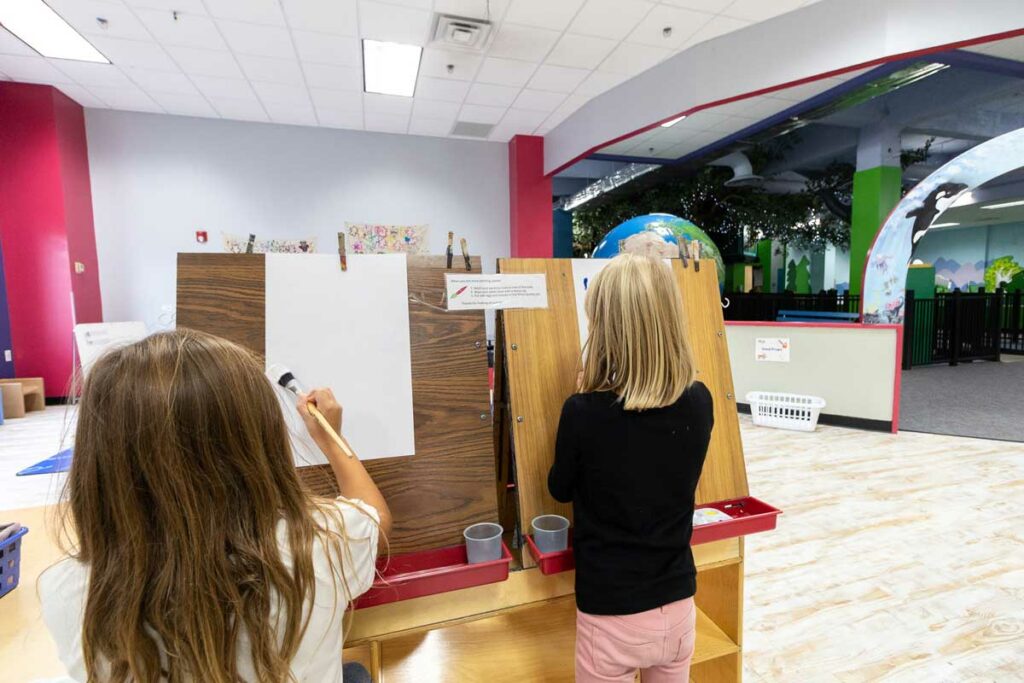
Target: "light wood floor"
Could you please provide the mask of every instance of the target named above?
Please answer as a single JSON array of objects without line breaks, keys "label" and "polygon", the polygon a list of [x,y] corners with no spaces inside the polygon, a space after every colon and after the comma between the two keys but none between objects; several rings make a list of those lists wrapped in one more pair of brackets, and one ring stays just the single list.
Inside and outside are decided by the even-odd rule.
[{"label": "light wood floor", "polygon": [[[1024,465],[1024,445],[912,433],[889,435],[824,427],[812,435],[760,429],[742,421],[751,493],[786,510],[776,532],[748,537],[746,554],[745,669],[747,683],[833,682],[950,683],[1024,682]],[[34,586],[26,584],[0,602],[0,680],[24,681],[60,673],[51,646],[36,628],[31,638],[10,623],[15,612],[33,612]],[[38,460],[39,443],[50,451],[61,422],[47,415],[49,435],[31,435],[26,421],[15,439],[8,429],[17,422],[0,427],[0,510],[7,509],[15,459]],[[39,484],[37,504],[50,500],[53,484]],[[520,661],[537,654],[525,651],[507,655]],[[421,654],[418,647],[409,651],[410,663]],[[39,565],[47,558],[37,556],[25,563]],[[449,670],[473,669],[469,661]],[[444,636],[437,630],[423,644]]]}]

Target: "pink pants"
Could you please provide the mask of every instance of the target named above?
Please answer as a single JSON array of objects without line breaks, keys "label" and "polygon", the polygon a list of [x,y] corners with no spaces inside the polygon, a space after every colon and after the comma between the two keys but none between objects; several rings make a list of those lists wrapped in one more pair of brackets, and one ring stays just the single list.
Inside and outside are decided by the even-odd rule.
[{"label": "pink pants", "polygon": [[577,611],[577,625],[575,671],[577,683],[606,682],[632,683],[637,669],[641,669],[643,683],[687,683],[696,637],[696,611],[692,597],[651,610],[635,614],[619,616],[596,616]]}]

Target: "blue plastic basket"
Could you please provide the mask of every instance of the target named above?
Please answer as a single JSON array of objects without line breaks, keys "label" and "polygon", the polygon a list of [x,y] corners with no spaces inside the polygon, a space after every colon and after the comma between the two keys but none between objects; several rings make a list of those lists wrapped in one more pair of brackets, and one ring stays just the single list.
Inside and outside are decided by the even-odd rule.
[{"label": "blue plastic basket", "polygon": [[16,534],[0,543],[0,599],[12,591],[19,585],[21,552],[22,546],[21,538],[30,531],[28,527],[22,527]]}]

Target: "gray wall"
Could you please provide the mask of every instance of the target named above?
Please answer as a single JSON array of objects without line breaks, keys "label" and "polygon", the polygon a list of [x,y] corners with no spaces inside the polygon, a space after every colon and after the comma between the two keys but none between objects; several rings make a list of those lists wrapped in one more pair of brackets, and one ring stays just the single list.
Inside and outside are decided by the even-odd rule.
[{"label": "gray wall", "polygon": [[[316,237],[319,251],[336,251],[336,236],[346,221],[397,224],[430,224],[430,253],[443,253],[448,229],[467,239],[472,253],[481,255],[485,271],[493,272],[496,258],[509,254],[508,165],[505,144],[89,109],[85,111],[104,319],[108,321],[143,320],[151,330],[168,326],[175,302],[175,259],[178,251],[222,252],[222,233],[284,238]],[[195,230],[207,230],[210,243],[202,246],[195,241]]]}]

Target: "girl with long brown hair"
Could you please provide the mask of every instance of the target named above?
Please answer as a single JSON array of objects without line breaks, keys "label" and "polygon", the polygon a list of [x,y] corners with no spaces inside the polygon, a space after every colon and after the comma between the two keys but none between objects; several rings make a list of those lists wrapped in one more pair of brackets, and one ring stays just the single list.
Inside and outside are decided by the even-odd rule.
[{"label": "girl with long brown hair", "polygon": [[348,458],[309,414],[307,403],[314,403],[340,433],[342,412],[329,389],[313,390],[298,405],[307,428],[333,469],[342,498],[317,498],[302,487],[294,468],[289,437],[281,407],[259,359],[237,345],[210,335],[182,329],[154,335],[108,354],[91,365],[79,406],[73,462],[67,484],[66,519],[74,545],[69,557],[48,570],[39,581],[45,619],[57,643],[60,656],[74,680],[100,683],[341,681],[345,608],[372,584],[379,539],[388,533],[391,522],[387,503],[357,458]]}]

